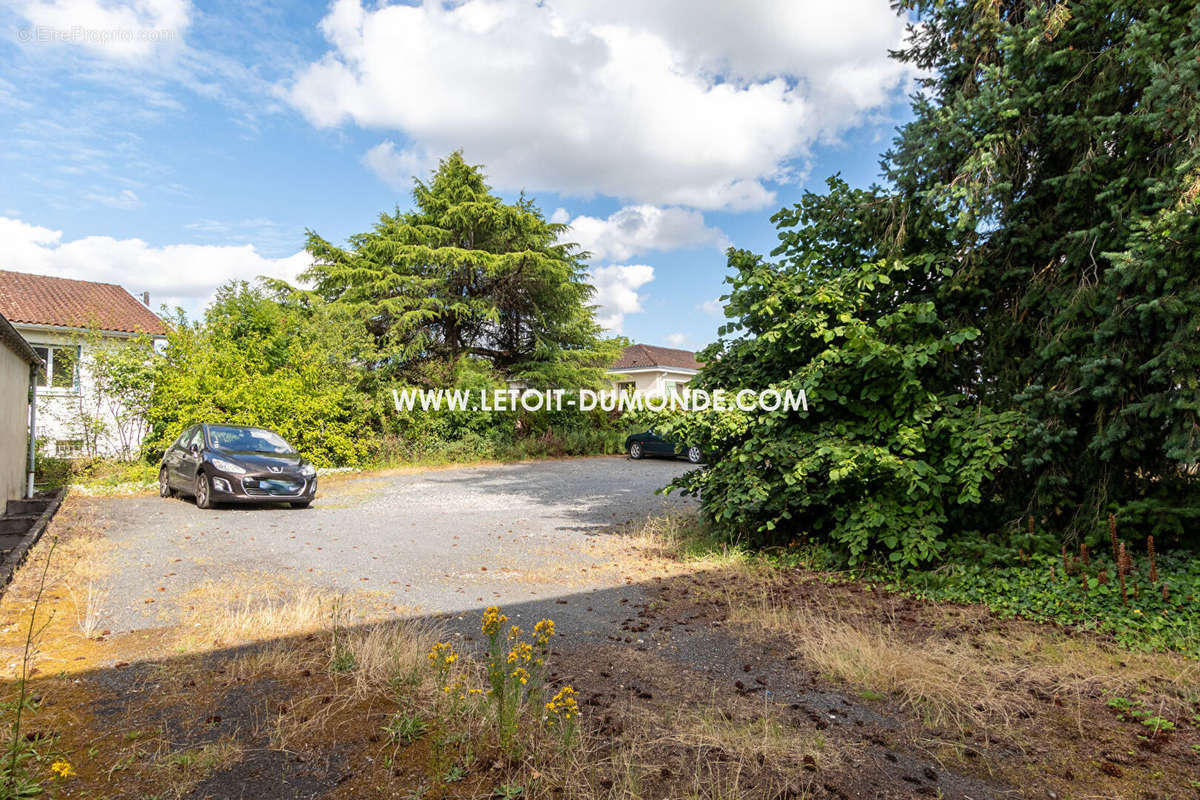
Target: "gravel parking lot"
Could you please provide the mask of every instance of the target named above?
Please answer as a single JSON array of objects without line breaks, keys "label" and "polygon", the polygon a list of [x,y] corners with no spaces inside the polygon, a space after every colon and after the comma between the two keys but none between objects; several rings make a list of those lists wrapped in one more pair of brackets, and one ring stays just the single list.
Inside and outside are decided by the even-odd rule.
[{"label": "gravel parking lot", "polygon": [[109,579],[109,626],[114,632],[162,625],[174,609],[171,602],[199,583],[242,575],[261,575],[342,591],[382,593],[407,613],[432,614],[472,609],[482,605],[522,603],[614,586],[614,575],[598,568],[605,559],[608,534],[652,515],[692,506],[692,499],[654,493],[690,466],[680,461],[601,457],[344,477],[329,482],[312,508],[300,511],[280,506],[200,510],[188,499],[132,497],[89,499],[120,564]]}]

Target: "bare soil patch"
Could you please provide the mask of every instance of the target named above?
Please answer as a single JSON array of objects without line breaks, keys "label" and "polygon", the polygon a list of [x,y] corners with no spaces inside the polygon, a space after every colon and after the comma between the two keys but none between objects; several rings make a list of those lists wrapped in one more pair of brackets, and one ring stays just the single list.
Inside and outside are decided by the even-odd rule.
[{"label": "bare soil patch", "polygon": [[[467,655],[481,647],[478,612],[415,621],[376,593],[329,595],[299,584],[248,574],[201,587],[175,604],[176,622],[158,629],[117,635],[88,628],[85,589],[119,566],[92,527],[84,504],[65,508],[44,609],[50,621],[40,641],[31,687],[39,701],[22,734],[36,742],[54,796],[89,798],[371,798],[555,798],[1162,797],[1194,797],[1200,777],[1200,673],[1194,660],[1118,650],[1102,638],[992,616],[983,608],[933,605],[805,570],[783,570],[732,555],[685,560],[652,532],[606,540],[603,567],[614,587],[601,593],[566,589],[559,600],[530,601],[522,616],[560,616],[549,682],[576,687],[581,708],[579,740],[563,749],[532,733],[515,752],[500,747],[485,710],[447,712],[425,655],[434,641],[451,640]],[[28,575],[21,575],[0,607],[0,649],[11,669],[32,599]],[[52,780],[46,768],[55,758],[71,762],[75,776]],[[1128,711],[1133,704],[1172,724],[1156,729]],[[555,564],[545,565],[546,580],[557,580]]]}]

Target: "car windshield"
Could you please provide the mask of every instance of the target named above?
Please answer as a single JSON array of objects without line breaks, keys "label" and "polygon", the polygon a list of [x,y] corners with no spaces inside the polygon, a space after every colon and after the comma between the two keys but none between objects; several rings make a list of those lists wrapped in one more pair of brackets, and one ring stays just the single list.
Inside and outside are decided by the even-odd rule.
[{"label": "car windshield", "polygon": [[283,439],[275,433],[264,429],[221,426],[210,426],[208,429],[210,441],[213,447],[221,450],[232,451],[281,454],[293,452],[293,448]]}]

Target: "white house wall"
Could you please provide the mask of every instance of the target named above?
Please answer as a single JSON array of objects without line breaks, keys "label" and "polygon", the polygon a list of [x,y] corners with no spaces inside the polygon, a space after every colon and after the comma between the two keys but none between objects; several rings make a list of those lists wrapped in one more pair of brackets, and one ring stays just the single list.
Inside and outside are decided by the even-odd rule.
[{"label": "white house wall", "polygon": [[620,384],[633,381],[637,390],[645,394],[665,394],[666,383],[670,380],[682,385],[687,383],[694,377],[694,373],[673,371],[668,369],[650,371],[636,371],[624,373],[610,372],[614,377],[614,389]]},{"label": "white house wall", "polygon": [[[68,452],[57,452],[56,442],[78,441],[85,438],[81,421],[81,397],[87,398],[91,380],[89,344],[86,337],[13,324],[33,347],[51,345],[80,346],[79,390],[69,390],[47,386],[38,388],[37,415],[37,437],[44,442],[45,452],[52,455],[72,455]],[[88,412],[97,416],[106,432],[97,439],[97,456],[118,458],[131,458],[136,455],[143,436],[135,434],[129,442],[123,442],[117,431],[117,417],[125,408],[118,400],[112,399],[97,409],[94,403],[88,403]],[[122,337],[111,336],[102,338],[105,346],[120,346],[126,339]]]}]

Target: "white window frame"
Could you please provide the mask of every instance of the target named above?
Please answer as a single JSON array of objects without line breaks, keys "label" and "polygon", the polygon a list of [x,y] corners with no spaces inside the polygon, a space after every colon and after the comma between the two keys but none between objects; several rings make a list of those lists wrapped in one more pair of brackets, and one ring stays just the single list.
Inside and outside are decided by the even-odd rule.
[{"label": "white window frame", "polygon": [[66,439],[64,440],[55,440],[55,456],[66,458],[80,458],[85,456],[86,452],[86,443],[81,439]]},{"label": "white window frame", "polygon": [[[44,371],[46,378],[45,385],[38,384],[37,390],[39,395],[71,395],[78,394],[80,390],[82,347],[75,344],[29,342],[35,351],[46,350]],[[71,387],[54,386],[54,350],[74,350],[74,373]]]}]

